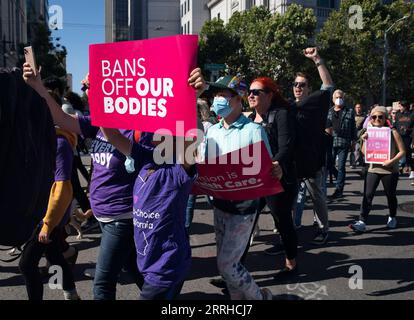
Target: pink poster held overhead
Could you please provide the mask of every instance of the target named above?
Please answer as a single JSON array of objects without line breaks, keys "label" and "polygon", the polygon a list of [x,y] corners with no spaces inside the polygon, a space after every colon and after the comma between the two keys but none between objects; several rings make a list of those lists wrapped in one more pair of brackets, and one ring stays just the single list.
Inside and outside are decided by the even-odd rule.
[{"label": "pink poster held overhead", "polygon": [[365,144],[365,163],[372,163],[381,164],[390,159],[391,143],[391,132],[390,128],[386,127],[379,128],[373,127],[367,127],[368,138]]},{"label": "pink poster held overhead", "polygon": [[196,97],[195,90],[187,84],[190,72],[196,67],[197,55],[198,37],[193,35],[183,35],[139,41],[133,41],[91,45],[89,49],[90,79],[89,101],[92,121],[93,125],[113,128],[132,129],[137,129],[141,131],[154,132],[160,129],[173,135],[184,136],[190,130],[196,128]]},{"label": "pink poster held overhead", "polygon": [[209,159],[204,163],[197,165],[198,177],[193,187],[192,194],[206,194],[213,197],[228,200],[235,200],[237,201],[258,199],[258,198],[283,192],[282,185],[278,179],[271,177],[271,172],[272,162],[268,152],[263,142],[257,143],[213,159]]}]

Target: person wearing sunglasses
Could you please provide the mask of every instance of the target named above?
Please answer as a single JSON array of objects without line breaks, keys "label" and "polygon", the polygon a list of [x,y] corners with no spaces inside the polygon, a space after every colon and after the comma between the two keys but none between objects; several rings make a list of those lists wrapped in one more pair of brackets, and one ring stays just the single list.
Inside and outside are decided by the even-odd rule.
[{"label": "person wearing sunglasses", "polygon": [[[278,272],[279,275],[285,275],[292,274],[297,271],[296,259],[298,242],[296,232],[293,225],[292,214],[293,203],[298,191],[297,179],[293,159],[293,152],[295,132],[294,129],[294,120],[291,113],[289,113],[290,105],[282,96],[278,87],[274,80],[268,77],[260,77],[252,81],[248,94],[248,100],[250,107],[254,110],[250,117],[254,122],[261,124],[267,134],[273,155],[272,161],[282,167],[283,175],[281,182],[285,191],[276,195],[265,197],[262,207],[267,204],[274,219],[277,229],[280,233],[283,245],[282,251],[279,245],[265,250],[265,254],[274,255],[279,254],[281,251],[286,253],[285,267]],[[263,208],[259,207],[258,216]]]},{"label": "person wearing sunglasses", "polygon": [[[244,265],[242,258],[250,239],[254,224],[259,202],[259,199],[236,201],[213,198],[214,218],[214,225],[217,247],[217,265],[219,272],[226,284],[231,300],[245,299],[250,300],[272,300],[272,294],[269,289],[259,287]],[[229,76],[219,78],[216,82],[209,84],[209,89],[205,92],[214,97],[213,104],[214,112],[221,117],[221,121],[208,129],[206,136],[206,159],[223,155],[259,142],[263,141],[270,155],[271,151],[266,133],[263,128],[242,114],[242,99],[246,95],[247,87],[246,83],[237,76]],[[282,175],[282,171],[278,165],[274,164],[272,170],[269,174],[280,179]],[[255,154],[255,158],[260,159],[260,154]]]},{"label": "person wearing sunglasses", "polygon": [[[327,115],[330,105],[330,99],[333,86],[333,81],[327,68],[318,53],[317,48],[308,48],[304,50],[304,55],[315,63],[322,81],[321,89],[311,93],[311,88],[309,84],[310,79],[305,73],[297,72],[293,85],[293,92],[295,99],[295,132],[296,132],[294,156],[298,178],[304,181],[313,201],[318,224],[318,230],[312,242],[315,245],[321,245],[327,242],[329,229],[328,222],[328,214],[326,202],[326,196],[325,169],[326,159],[325,132]],[[298,212],[294,213],[301,218],[302,212]],[[306,197],[302,196],[303,202]]]},{"label": "person wearing sunglasses", "polygon": [[[380,181],[382,182],[388,203],[389,211],[389,215],[386,226],[391,229],[396,228],[397,224],[396,216],[398,203],[396,195],[399,173],[399,161],[405,154],[405,149],[403,141],[400,135],[396,129],[391,128],[391,148],[390,159],[381,164],[376,164],[370,163],[364,185],[364,191],[359,220],[348,226],[353,230],[360,233],[365,232],[369,213],[372,208],[372,203],[375,193]],[[388,127],[385,107],[381,106],[376,106],[371,112],[371,116],[370,125],[379,128]],[[362,139],[364,140],[362,149],[365,154],[364,144],[370,139],[367,132],[362,135]]]}]

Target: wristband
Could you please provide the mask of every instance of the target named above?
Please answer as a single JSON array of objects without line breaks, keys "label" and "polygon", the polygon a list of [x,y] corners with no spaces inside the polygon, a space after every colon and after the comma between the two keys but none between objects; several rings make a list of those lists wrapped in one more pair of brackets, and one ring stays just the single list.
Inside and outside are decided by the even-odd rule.
[{"label": "wristband", "polygon": [[318,67],[324,64],[324,60],[323,59],[319,59],[316,63],[315,61],[316,66]]},{"label": "wristband", "polygon": [[127,172],[129,173],[133,173],[135,171],[134,160],[132,157],[128,156],[125,158],[127,158],[124,164]]}]

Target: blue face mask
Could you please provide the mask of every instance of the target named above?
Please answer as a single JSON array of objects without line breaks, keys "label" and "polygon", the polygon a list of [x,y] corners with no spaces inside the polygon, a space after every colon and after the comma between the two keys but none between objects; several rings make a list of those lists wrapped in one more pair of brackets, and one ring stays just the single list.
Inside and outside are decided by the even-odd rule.
[{"label": "blue face mask", "polygon": [[232,111],[232,109],[230,105],[230,100],[229,98],[221,97],[215,97],[213,103],[214,112],[219,116],[223,118],[226,118]]}]

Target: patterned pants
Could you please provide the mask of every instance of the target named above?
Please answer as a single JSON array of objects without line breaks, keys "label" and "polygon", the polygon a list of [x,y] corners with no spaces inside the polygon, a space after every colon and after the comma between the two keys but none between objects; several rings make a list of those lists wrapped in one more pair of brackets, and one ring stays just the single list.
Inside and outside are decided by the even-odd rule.
[{"label": "patterned pants", "polygon": [[240,300],[244,299],[251,300],[261,300],[262,296],[260,289],[250,274],[240,262],[242,256],[249,241],[256,214],[246,215],[239,215],[229,214],[214,207],[214,220],[217,248],[217,263],[219,271],[226,283],[232,300]]}]

